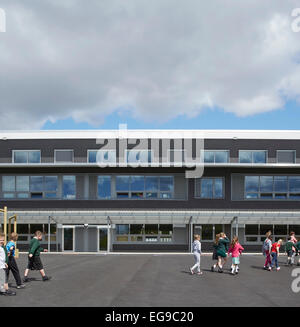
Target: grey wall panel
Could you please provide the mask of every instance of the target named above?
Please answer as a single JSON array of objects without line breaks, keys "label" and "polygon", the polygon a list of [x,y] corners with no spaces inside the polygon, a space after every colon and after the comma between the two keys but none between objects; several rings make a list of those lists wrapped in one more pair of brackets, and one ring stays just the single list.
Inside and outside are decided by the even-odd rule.
[{"label": "grey wall panel", "polygon": [[95,176],[89,176],[89,199],[95,199],[93,200],[97,199],[97,177]]},{"label": "grey wall panel", "polygon": [[187,199],[187,180],[184,175],[181,175],[177,176],[177,174],[174,178],[174,185],[175,183],[174,191],[174,195],[175,199]]},{"label": "grey wall panel", "polygon": [[83,200],[84,198],[84,176],[80,175],[76,176],[76,198],[80,200]]},{"label": "grey wall panel", "polygon": [[185,228],[174,228],[173,233],[174,233],[174,237],[173,240],[175,244],[184,244],[188,242],[188,229],[187,227]]},{"label": "grey wall panel", "polygon": [[231,195],[231,199],[236,201],[237,200],[243,200],[244,198],[244,175],[240,174],[232,174],[231,177],[231,182],[232,188]]},{"label": "grey wall panel", "polygon": [[75,229],[75,252],[83,252],[85,247],[84,241],[85,235],[84,236],[85,231],[83,226],[76,226]]}]

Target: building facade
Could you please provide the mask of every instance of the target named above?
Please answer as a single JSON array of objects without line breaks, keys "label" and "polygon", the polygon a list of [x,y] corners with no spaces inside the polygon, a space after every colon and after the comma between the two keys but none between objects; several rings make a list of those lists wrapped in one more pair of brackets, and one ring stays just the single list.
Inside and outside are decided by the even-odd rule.
[{"label": "building facade", "polygon": [[189,131],[175,130],[117,131],[62,131],[0,132],[0,195],[1,207],[7,206],[10,215],[16,214],[18,219],[19,249],[26,249],[34,231],[41,230],[45,233],[44,242],[51,245],[51,250],[80,252],[125,251],[190,251],[193,233],[201,234],[203,249],[210,250],[216,234],[223,231],[230,237],[237,235],[247,250],[259,250],[266,231],[271,230],[275,238],[286,238],[291,230],[300,236],[300,131],[253,131],[219,130]]}]

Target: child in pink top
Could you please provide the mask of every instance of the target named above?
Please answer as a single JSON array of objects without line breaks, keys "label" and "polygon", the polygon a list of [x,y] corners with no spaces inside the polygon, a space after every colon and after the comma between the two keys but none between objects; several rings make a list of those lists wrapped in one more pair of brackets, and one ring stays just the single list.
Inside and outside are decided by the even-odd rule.
[{"label": "child in pink top", "polygon": [[228,256],[231,252],[232,256],[232,267],[231,274],[234,275],[238,273],[238,268],[239,270],[238,264],[239,266],[240,262],[239,258],[241,254],[244,249],[240,244],[238,241],[238,237],[236,236],[235,235],[230,245],[230,247],[228,251]]}]

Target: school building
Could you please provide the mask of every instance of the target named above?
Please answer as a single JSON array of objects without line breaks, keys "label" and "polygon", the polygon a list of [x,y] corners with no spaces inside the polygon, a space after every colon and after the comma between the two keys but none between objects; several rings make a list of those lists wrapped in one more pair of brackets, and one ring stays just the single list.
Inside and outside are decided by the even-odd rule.
[{"label": "school building", "polygon": [[40,230],[46,233],[43,242],[50,245],[52,251],[97,252],[106,251],[189,251],[195,233],[200,234],[203,250],[210,250],[216,234],[223,231],[230,237],[238,234],[241,243],[249,251],[260,250],[266,231],[271,230],[276,240],[280,238],[285,239],[292,229],[300,237],[300,131],[222,130],[89,130],[85,131],[0,131],[0,207],[8,206],[9,215],[17,214],[19,236],[18,247],[25,250],[34,231]]}]

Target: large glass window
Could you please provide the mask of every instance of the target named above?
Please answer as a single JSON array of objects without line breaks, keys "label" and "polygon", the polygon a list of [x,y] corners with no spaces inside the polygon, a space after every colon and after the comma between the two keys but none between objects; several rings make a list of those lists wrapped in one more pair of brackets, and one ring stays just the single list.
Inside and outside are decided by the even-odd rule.
[{"label": "large glass window", "polygon": [[13,150],[13,162],[16,163],[40,163],[41,161],[41,154],[40,150]]},{"label": "large glass window", "polygon": [[75,199],[76,197],[76,176],[68,175],[67,176],[63,176],[63,198],[66,199]]},{"label": "large glass window", "polygon": [[174,181],[173,176],[144,176],[135,175],[131,176],[116,176],[116,186],[117,198],[127,198],[138,199],[149,198],[147,199],[156,198],[173,198],[174,186]]},{"label": "large glass window", "polygon": [[98,176],[98,197],[102,199],[107,199],[111,198],[111,177],[109,176]]},{"label": "large glass window", "polygon": [[245,199],[289,199],[300,200],[300,176],[245,176]]},{"label": "large glass window", "polygon": [[116,226],[116,235],[115,240],[118,242],[155,242],[168,243],[172,242],[173,238],[173,225],[171,224],[121,224]]},{"label": "large glass window", "polygon": [[224,197],[224,185],[223,178],[211,177],[213,178],[206,178],[196,179],[195,182],[195,197],[211,199],[220,199]]},{"label": "large glass window", "polygon": [[2,176],[2,190],[4,198],[16,198],[23,199],[30,198],[34,199],[51,198],[56,198],[58,189],[58,176]]},{"label": "large glass window", "polygon": [[244,150],[240,150],[239,153],[239,162],[242,163],[266,163],[267,161],[267,151],[265,150],[254,151]]}]

